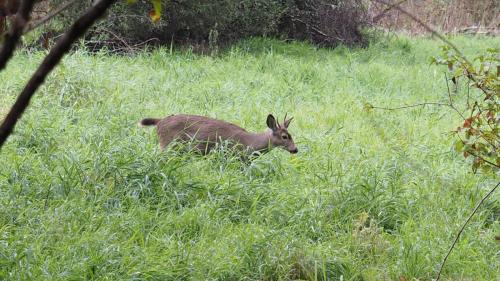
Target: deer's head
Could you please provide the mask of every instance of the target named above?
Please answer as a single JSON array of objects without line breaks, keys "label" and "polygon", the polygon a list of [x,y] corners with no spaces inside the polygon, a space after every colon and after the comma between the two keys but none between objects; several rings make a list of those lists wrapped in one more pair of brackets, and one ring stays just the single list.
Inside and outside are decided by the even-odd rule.
[{"label": "deer's head", "polygon": [[298,150],[294,142],[292,137],[288,131],[289,125],[293,118],[286,119],[286,114],[282,124],[279,123],[272,114],[269,114],[266,121],[268,128],[272,131],[270,141],[273,147],[280,147],[288,151],[293,154],[297,153]]}]

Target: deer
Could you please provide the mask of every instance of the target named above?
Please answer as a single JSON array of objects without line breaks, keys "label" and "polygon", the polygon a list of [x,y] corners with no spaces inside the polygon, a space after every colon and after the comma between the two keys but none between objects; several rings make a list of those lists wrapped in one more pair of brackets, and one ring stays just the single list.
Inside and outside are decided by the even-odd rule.
[{"label": "deer", "polygon": [[144,126],[156,126],[157,134],[159,138],[160,148],[163,151],[169,144],[175,140],[186,143],[192,141],[196,141],[196,152],[206,155],[215,148],[217,144],[228,141],[239,149],[242,149],[252,155],[266,153],[276,146],[294,154],[299,152],[288,130],[293,117],[288,119],[285,117],[281,125],[271,113],[267,117],[266,124],[268,129],[261,133],[252,133],[234,124],[225,121],[203,116],[182,114],[168,116],[162,119],[152,118],[145,118],[140,121],[139,125]]}]

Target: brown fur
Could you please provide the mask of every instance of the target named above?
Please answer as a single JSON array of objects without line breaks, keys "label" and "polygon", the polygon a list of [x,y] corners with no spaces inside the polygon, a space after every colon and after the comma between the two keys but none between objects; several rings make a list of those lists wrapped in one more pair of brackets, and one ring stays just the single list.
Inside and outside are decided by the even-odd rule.
[{"label": "brown fur", "polygon": [[222,141],[228,140],[237,145],[241,148],[246,149],[250,152],[259,151],[264,152],[273,147],[281,147],[292,153],[296,153],[297,149],[287,129],[291,119],[285,119],[283,125],[279,124],[271,114],[267,119],[267,125],[271,130],[258,134],[249,132],[238,126],[225,121],[202,116],[180,114],[166,117],[162,119],[146,118],[141,120],[140,124],[145,126],[156,125],[162,151],[170,143],[174,140],[178,140],[184,142],[195,140],[198,142],[197,147],[202,154],[206,154],[215,147],[216,144]]}]

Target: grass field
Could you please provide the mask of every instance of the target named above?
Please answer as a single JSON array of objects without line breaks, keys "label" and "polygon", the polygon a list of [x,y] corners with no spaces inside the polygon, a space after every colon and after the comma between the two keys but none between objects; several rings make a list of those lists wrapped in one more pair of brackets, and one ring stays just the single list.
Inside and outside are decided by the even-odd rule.
[{"label": "grass field", "polygon": [[[133,56],[88,55],[80,50],[67,57],[39,91],[0,155],[0,280],[417,280],[432,280],[459,227],[477,202],[499,180],[497,175],[472,174],[468,163],[453,151],[449,131],[457,127],[459,118],[446,108],[430,107],[399,111],[365,111],[364,102],[386,106],[447,99],[444,69],[428,63],[430,57],[439,53],[439,42],[427,39],[394,38],[373,43],[368,49],[319,50],[307,44],[258,39],[242,42],[215,58],[166,49]],[[266,115],[272,112],[282,120],[285,113],[294,117],[290,130],[300,150],[296,156],[277,148],[247,166],[222,150],[203,157],[172,149],[161,154],[153,128],[139,128],[136,123],[143,117],[160,117],[180,112],[206,115],[231,121],[253,131],[264,131]],[[497,191],[486,203],[469,224],[451,256],[443,273],[444,280],[500,280],[500,243],[494,239],[500,232],[500,196]],[[0,116],[3,117],[44,54],[23,52],[17,54],[0,76]],[[469,56],[500,45],[500,38],[458,38],[452,40]]]}]

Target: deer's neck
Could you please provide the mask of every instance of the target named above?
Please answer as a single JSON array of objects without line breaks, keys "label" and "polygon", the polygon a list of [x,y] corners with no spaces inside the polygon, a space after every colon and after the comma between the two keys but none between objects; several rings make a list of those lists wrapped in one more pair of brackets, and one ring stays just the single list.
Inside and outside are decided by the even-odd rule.
[{"label": "deer's neck", "polygon": [[267,132],[259,133],[247,133],[247,132],[243,135],[241,136],[240,143],[246,146],[250,151],[251,152],[255,152],[257,151],[262,152],[266,152],[272,147],[271,140],[271,134],[273,134],[269,131],[265,131]]}]

